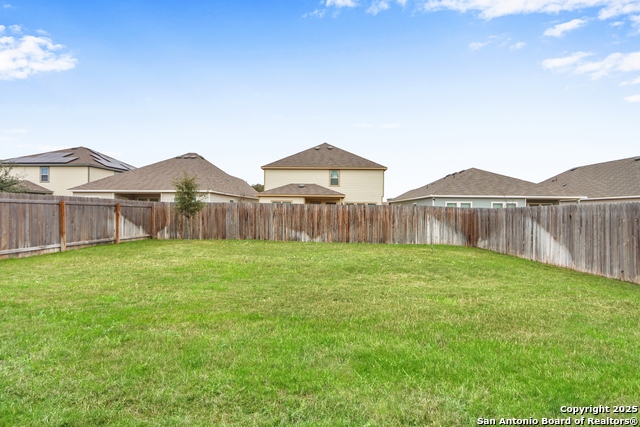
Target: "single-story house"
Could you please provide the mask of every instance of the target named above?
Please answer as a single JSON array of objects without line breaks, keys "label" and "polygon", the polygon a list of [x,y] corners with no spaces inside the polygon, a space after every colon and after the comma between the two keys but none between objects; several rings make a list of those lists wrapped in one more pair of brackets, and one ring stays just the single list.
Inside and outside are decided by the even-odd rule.
[{"label": "single-story house", "polygon": [[19,186],[23,188],[23,193],[43,195],[53,195],[53,191],[38,185],[30,181],[26,180],[19,180]]},{"label": "single-story house", "polygon": [[388,168],[379,164],[329,144],[324,143],[263,166],[264,174],[264,192],[256,194],[261,203],[272,203],[283,202],[288,203],[353,204],[365,204],[369,205],[382,204],[384,193],[384,173]]},{"label": "single-story house", "polygon": [[258,202],[254,189],[242,179],[229,175],[196,153],[189,153],[139,168],[114,176],[72,188],[73,195],[79,196],[150,201],[173,202],[175,195],[175,181],[187,175],[195,178],[205,202]]},{"label": "single-story house", "polygon": [[13,175],[23,181],[28,188],[36,189],[38,187],[46,189],[49,194],[67,196],[72,195],[71,188],[135,169],[136,168],[126,163],[85,147],[75,147],[70,149],[59,150],[8,159],[1,162],[13,165]]},{"label": "single-story house", "polygon": [[404,193],[388,201],[392,204],[472,208],[504,208],[559,204],[564,203],[576,203],[581,197],[568,194],[560,196],[534,183],[474,168],[450,174],[431,183]]},{"label": "single-story house", "polygon": [[538,184],[542,190],[555,194],[581,194],[580,203],[605,203],[628,202],[640,202],[640,157],[632,157],[623,159],[576,167],[570,169],[562,173],[552,177]]},{"label": "single-story house", "polygon": [[303,183],[298,184],[289,184],[268,190],[257,194],[264,203],[267,199],[271,203],[300,204],[341,204],[344,199],[345,195],[336,191],[315,184]]}]

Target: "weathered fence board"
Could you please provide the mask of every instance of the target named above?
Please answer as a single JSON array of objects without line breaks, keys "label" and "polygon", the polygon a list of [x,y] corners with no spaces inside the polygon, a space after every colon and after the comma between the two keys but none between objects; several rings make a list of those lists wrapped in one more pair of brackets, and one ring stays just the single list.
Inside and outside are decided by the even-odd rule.
[{"label": "weathered fence board", "polygon": [[[363,243],[434,244],[472,246],[599,275],[640,283],[640,203],[594,204],[502,209],[437,208],[413,206],[397,206],[301,205],[244,203],[208,204],[190,223],[178,215],[172,204],[100,199],[6,194],[0,194],[0,257],[29,255],[97,244],[144,238],[171,239],[234,239]],[[119,222],[116,223],[116,205],[120,206]]]}]

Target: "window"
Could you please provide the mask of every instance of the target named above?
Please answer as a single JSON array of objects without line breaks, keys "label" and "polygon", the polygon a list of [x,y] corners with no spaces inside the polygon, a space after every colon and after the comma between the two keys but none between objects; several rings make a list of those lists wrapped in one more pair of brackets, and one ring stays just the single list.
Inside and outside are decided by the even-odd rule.
[{"label": "window", "polygon": [[330,186],[339,186],[339,171],[335,170],[331,170],[333,171],[330,171]]},{"label": "window", "polygon": [[140,201],[146,201],[155,202],[159,202],[159,198],[157,197],[138,197],[137,200]]},{"label": "window", "polygon": [[472,203],[470,202],[446,202],[445,206],[448,207],[471,208],[472,207]]},{"label": "window", "polygon": [[517,203],[515,202],[492,202],[492,208],[515,208],[517,207]]},{"label": "window", "polygon": [[290,204],[293,202],[289,201],[271,201],[271,203],[276,204]]},{"label": "window", "polygon": [[50,175],[49,167],[41,167],[40,170],[40,182],[49,182]]}]

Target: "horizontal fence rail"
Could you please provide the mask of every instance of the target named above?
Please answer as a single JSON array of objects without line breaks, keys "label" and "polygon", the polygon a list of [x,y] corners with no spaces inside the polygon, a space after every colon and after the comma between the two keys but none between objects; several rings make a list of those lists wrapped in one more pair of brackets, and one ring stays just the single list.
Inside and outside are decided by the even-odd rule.
[{"label": "horizontal fence rail", "polygon": [[446,208],[411,206],[290,205],[286,204],[224,203],[207,204],[203,210],[189,222],[177,213],[173,204],[85,198],[24,195],[0,193],[0,257],[20,256],[64,250],[68,248],[146,238],[169,239],[234,239],[362,243],[441,244],[476,247],[607,277],[640,283],[639,262],[640,203],[595,204],[496,209]]}]

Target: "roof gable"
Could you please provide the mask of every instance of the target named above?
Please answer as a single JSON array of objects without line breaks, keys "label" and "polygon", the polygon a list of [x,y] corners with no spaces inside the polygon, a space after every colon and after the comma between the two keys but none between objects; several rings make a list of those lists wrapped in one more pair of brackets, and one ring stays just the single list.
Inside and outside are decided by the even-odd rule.
[{"label": "roof gable", "polygon": [[117,171],[128,171],[136,168],[133,166],[93,150],[83,147],[76,147],[67,149],[47,152],[38,154],[7,159],[2,162],[6,163],[10,163],[21,166],[37,165],[52,166],[56,165],[65,166],[89,166]]},{"label": "roof gable", "polygon": [[185,175],[194,176],[202,192],[203,191],[233,195],[244,197],[255,198],[255,190],[244,181],[226,173],[196,153],[189,153],[133,170],[78,186],[71,189],[73,191],[110,191],[114,192],[123,191],[129,192],[138,191],[162,191],[171,192],[175,191],[174,182]]},{"label": "roof gable", "polygon": [[303,168],[327,169],[331,168],[352,169],[378,169],[387,170],[385,166],[379,164],[336,147],[326,143],[324,143],[300,152],[263,166],[262,169],[294,168],[298,169]]}]

